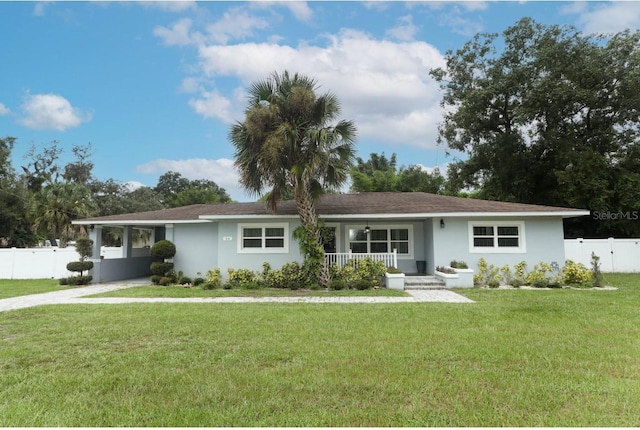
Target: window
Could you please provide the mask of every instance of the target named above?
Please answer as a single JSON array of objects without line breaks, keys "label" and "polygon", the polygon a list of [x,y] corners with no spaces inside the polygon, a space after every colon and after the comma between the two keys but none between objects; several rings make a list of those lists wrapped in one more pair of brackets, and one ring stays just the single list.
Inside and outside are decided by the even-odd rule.
[{"label": "window", "polygon": [[412,236],[412,226],[391,226],[387,227],[371,227],[368,235],[362,227],[347,227],[348,237],[348,248],[354,253],[389,253],[396,249],[398,254],[406,257],[412,255],[412,242],[410,239]]},{"label": "window", "polygon": [[238,252],[245,253],[259,253],[263,252],[284,253],[288,252],[288,224],[267,224],[263,225],[257,224],[245,224],[238,226],[240,238],[238,248]]},{"label": "window", "polygon": [[469,222],[470,240],[470,252],[525,252],[524,239],[524,222]]}]

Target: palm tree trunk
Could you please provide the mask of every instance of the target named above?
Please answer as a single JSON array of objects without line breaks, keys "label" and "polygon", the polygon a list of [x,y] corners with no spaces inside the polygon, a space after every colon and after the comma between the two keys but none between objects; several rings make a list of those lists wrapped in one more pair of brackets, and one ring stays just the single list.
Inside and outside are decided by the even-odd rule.
[{"label": "palm tree trunk", "polygon": [[301,220],[302,226],[306,231],[308,243],[303,252],[305,252],[306,263],[310,265],[310,270],[317,273],[318,279],[318,283],[323,287],[327,288],[331,282],[331,278],[328,266],[325,263],[323,246],[313,197],[309,189],[308,182],[304,180],[296,190],[296,199],[297,209]]}]

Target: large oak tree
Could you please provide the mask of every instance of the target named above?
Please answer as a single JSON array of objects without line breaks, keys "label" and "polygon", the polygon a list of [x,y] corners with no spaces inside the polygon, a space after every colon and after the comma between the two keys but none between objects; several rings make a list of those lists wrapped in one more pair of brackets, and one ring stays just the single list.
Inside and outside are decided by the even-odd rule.
[{"label": "large oak tree", "polygon": [[467,154],[469,158],[452,163],[448,174],[463,186],[479,190],[478,196],[491,199],[584,208],[600,213],[617,214],[616,220],[595,220],[596,216],[571,222],[567,225],[568,235],[640,235],[640,222],[632,219],[640,208],[640,172],[637,159],[640,121],[640,33],[627,31],[612,35],[585,35],[570,26],[541,25],[526,17],[503,32],[502,37],[495,34],[479,34],[460,49],[446,53],[446,68],[430,71],[443,89],[444,119],[440,126],[440,140],[450,148]]}]

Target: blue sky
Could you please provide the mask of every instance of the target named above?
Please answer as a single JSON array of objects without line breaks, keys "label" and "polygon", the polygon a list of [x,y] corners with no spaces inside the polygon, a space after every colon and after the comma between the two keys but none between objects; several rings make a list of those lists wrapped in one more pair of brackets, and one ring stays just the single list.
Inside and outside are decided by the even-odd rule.
[{"label": "blue sky", "polygon": [[418,164],[427,169],[446,166],[452,160],[436,142],[441,93],[428,74],[429,68],[443,66],[446,50],[459,48],[478,32],[501,32],[526,15],[544,24],[571,24],[586,33],[640,29],[640,2],[295,2],[283,1],[235,2],[0,2],[0,52],[3,56],[0,74],[0,136],[15,136],[14,165],[25,165],[24,153],[33,145],[40,147],[56,139],[65,150],[62,162],[70,160],[72,146],[92,143],[95,177],[154,186],[165,171],[177,171],[189,179],[212,179],[238,201],[255,200],[240,190],[233,164],[233,148],[226,137],[231,124],[243,118],[247,86],[275,71],[301,72],[316,78],[322,90],[336,93],[343,106],[342,118],[353,120],[358,128],[357,154],[365,160],[371,152],[397,153],[400,165]]}]

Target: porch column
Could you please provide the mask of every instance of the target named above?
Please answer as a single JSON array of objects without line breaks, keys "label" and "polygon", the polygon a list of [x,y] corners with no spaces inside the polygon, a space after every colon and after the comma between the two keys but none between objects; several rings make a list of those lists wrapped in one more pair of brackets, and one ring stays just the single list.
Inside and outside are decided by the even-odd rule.
[{"label": "porch column", "polygon": [[125,226],[123,229],[123,236],[122,240],[123,252],[122,258],[130,258],[132,255],[132,235],[133,237],[132,230],[133,230],[132,226]]},{"label": "porch column", "polygon": [[174,224],[166,224],[165,227],[165,239],[169,241],[174,242]]},{"label": "porch column", "polygon": [[102,262],[101,257],[102,235],[102,226],[91,226],[89,234],[90,238],[93,242],[92,249],[92,256],[90,260],[94,263],[94,266],[89,273],[93,278],[92,282],[96,283],[100,283],[102,279],[101,272],[101,264]]},{"label": "porch column", "polygon": [[89,236],[93,243],[92,250],[92,254],[94,259],[100,259],[101,254],[102,238],[102,226],[92,226],[90,229]]}]

